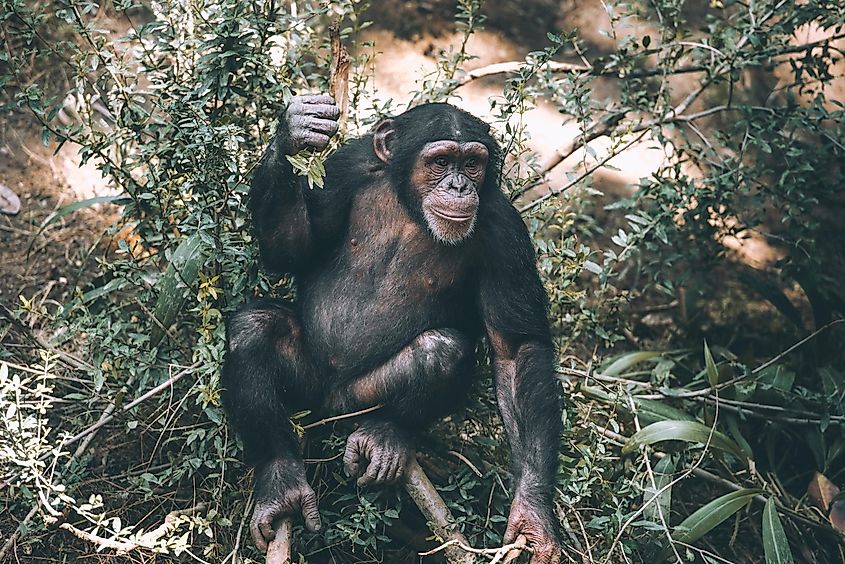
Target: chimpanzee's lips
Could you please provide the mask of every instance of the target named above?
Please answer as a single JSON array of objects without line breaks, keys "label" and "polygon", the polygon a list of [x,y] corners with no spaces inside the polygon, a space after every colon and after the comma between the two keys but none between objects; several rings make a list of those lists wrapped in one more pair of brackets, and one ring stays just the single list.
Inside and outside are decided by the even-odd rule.
[{"label": "chimpanzee's lips", "polygon": [[438,209],[432,206],[431,210],[434,214],[440,217],[449,221],[458,222],[466,222],[472,220],[476,214],[474,212],[467,214],[460,214],[453,212],[446,212]]}]

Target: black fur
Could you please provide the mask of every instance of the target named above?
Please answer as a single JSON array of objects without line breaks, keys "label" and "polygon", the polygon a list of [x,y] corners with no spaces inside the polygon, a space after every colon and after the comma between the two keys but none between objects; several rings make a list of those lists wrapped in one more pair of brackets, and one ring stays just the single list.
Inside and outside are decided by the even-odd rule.
[{"label": "black fur", "polygon": [[[546,294],[538,276],[532,244],[522,220],[499,188],[500,153],[486,123],[448,104],[422,105],[394,118],[396,136],[389,163],[382,162],[373,151],[373,134],[351,141],[327,160],[325,189],[308,190],[302,178],[295,176],[283,154],[292,151],[285,119],[254,176],[249,205],[264,264],[269,270],[296,274],[299,298],[295,305],[266,300],[248,305],[228,321],[228,349],[223,374],[223,402],[232,422],[244,441],[248,460],[259,467],[257,490],[263,498],[285,495],[285,480],[274,482],[267,468],[287,460],[299,460],[298,446],[287,419],[291,410],[305,408],[326,415],[385,404],[361,429],[376,445],[381,435],[388,444],[449,411],[460,392],[466,391],[474,361],[474,342],[486,333],[494,352],[500,408],[511,442],[516,491],[535,506],[536,512],[550,519],[560,423],[560,409],[548,323]],[[423,218],[410,196],[409,176],[414,160],[425,143],[445,139],[483,142],[490,155],[480,197],[476,229],[468,240],[453,246],[436,243],[425,229]],[[378,476],[402,475],[385,466]],[[290,465],[291,472],[298,473],[301,465]],[[390,459],[404,460],[401,451]]]}]

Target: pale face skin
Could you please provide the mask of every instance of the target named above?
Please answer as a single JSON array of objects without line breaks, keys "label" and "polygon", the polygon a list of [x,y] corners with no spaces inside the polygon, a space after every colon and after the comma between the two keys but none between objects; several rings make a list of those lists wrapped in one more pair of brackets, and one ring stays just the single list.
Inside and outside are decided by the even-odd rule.
[{"label": "pale face skin", "polygon": [[478,188],[483,184],[489,155],[487,148],[480,142],[469,142],[461,143],[449,140],[427,143],[419,153],[411,174],[411,184],[420,203],[424,218],[435,239],[442,243],[453,245],[460,243],[471,235],[475,226],[479,200]]}]

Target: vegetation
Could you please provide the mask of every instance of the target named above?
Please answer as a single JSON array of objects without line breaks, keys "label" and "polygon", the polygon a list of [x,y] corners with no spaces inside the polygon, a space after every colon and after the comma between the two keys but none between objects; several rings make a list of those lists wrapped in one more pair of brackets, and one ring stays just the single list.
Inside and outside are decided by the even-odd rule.
[{"label": "vegetation", "polygon": [[[548,34],[546,47],[505,68],[476,68],[468,40],[484,26],[489,7],[480,0],[459,0],[454,21],[461,38],[405,100],[385,99],[373,85],[372,64],[377,48],[358,37],[379,16],[362,1],[191,0],[185,1],[0,0],[0,80],[4,109],[27,110],[41,125],[45,144],[76,143],[121,192],[76,204],[47,217],[35,236],[42,239],[68,215],[94,203],[121,213],[83,262],[72,297],[60,303],[30,294],[0,308],[0,412],[0,490],[4,496],[2,560],[39,561],[103,551],[105,560],[153,561],[155,552],[181,562],[262,561],[244,535],[251,480],[219,405],[224,316],[255,295],[288,295],[292,280],[273,280],[260,270],[245,208],[250,174],[270,136],[284,99],[294,92],[326,91],[329,62],[327,26],[339,16],[351,58],[349,135],[365,131],[380,118],[420,102],[451,100],[475,80],[499,81],[500,94],[490,99],[491,122],[506,152],[504,184],[532,231],[549,295],[566,408],[557,497],[567,561],[584,562],[782,562],[832,562],[844,557],[845,503],[834,484],[845,482],[845,412],[843,255],[841,251],[845,147],[841,88],[845,7],[839,0],[714,0],[708,7],[681,0],[606,1],[609,49],[589,49],[577,31]],[[314,536],[296,527],[294,551],[306,562],[417,561],[420,547],[434,548],[422,518],[401,489],[359,490],[344,476],[339,458],[344,439],[327,425],[307,431],[307,463],[328,528]],[[473,547],[499,547],[509,505],[507,450],[485,368],[468,408],[441,423],[420,445],[421,461]],[[643,140],[664,148],[665,163],[622,195],[601,193],[593,182]],[[535,154],[530,150],[525,115],[542,101],[580,128],[574,138]],[[770,261],[744,261],[741,241],[765,244],[774,254]],[[294,421],[303,427],[316,419],[301,412]],[[564,167],[566,181],[547,183]]]}]

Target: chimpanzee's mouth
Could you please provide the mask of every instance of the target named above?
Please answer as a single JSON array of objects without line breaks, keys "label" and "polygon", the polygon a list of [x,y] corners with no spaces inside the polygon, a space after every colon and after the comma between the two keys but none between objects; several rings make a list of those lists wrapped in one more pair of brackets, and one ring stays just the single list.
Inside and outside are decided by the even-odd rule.
[{"label": "chimpanzee's mouth", "polygon": [[466,222],[471,220],[475,217],[475,213],[465,214],[458,214],[453,212],[449,213],[440,210],[436,208],[432,207],[431,210],[434,214],[440,217],[449,221],[457,222],[461,223]]}]

